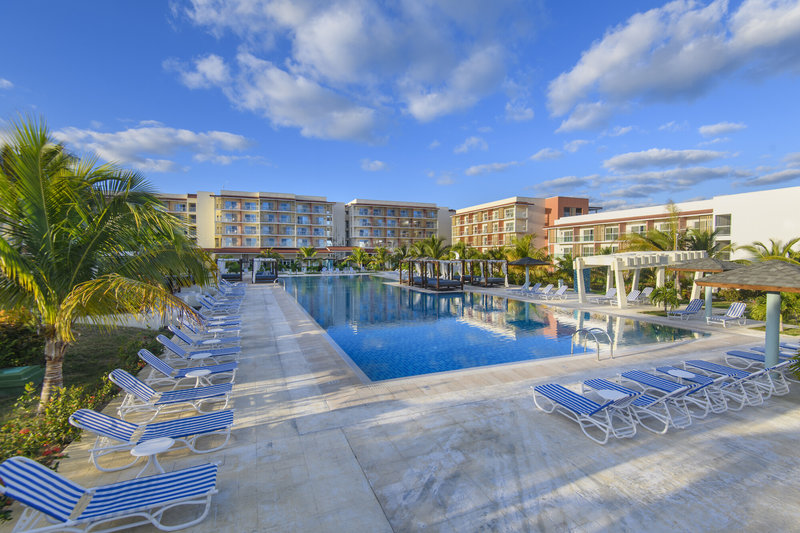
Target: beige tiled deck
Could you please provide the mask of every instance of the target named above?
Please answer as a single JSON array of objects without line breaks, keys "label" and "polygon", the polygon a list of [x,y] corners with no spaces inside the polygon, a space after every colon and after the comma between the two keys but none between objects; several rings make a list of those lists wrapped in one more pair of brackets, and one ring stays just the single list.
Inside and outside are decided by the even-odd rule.
[{"label": "beige tiled deck", "polygon": [[[610,376],[623,369],[685,359],[688,354],[715,359],[731,345],[749,346],[757,342],[757,336],[718,329],[712,337],[647,353],[630,353],[611,361],[597,362],[593,356],[577,356],[364,385],[326,340],[324,333],[280,287],[250,286],[243,308],[245,326],[241,366],[235,390],[236,423],[233,442],[223,451],[205,457],[176,452],[164,456],[161,462],[168,470],[211,460],[221,461],[218,493],[207,521],[192,529],[199,532],[324,531],[378,532],[383,531],[784,531],[797,530],[800,518],[800,462],[795,457],[800,436],[800,385],[786,397],[769,399],[764,406],[707,417],[684,430],[658,435],[642,432],[629,439],[598,446],[584,437],[577,426],[563,417],[536,412],[529,395],[529,386],[554,379],[568,385],[590,376]],[[81,484],[92,485],[132,477],[136,471],[100,475],[87,462],[86,441],[72,445],[60,471]]]}]

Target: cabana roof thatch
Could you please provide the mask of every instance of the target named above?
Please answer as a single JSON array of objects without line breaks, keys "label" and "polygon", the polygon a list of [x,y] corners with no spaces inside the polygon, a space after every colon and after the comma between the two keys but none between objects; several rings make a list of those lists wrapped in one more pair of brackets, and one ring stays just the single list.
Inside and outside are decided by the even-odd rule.
[{"label": "cabana roof thatch", "polygon": [[697,285],[726,288],[767,291],[772,292],[793,292],[800,293],[800,266],[789,262],[778,260],[770,260],[744,266],[735,270],[727,271],[700,279],[696,281]]},{"label": "cabana roof thatch", "polygon": [[705,257],[685,261],[668,266],[666,269],[678,271],[701,272],[717,273],[737,269],[745,266],[735,262],[715,259],[713,258]]}]

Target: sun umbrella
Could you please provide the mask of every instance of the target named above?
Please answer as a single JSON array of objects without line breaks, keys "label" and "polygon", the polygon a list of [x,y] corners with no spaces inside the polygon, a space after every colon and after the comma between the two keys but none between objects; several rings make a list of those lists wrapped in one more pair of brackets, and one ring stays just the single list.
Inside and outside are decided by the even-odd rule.
[{"label": "sun umbrella", "polygon": [[[686,272],[694,272],[717,273],[738,269],[745,265],[735,262],[715,259],[713,258],[705,257],[681,262],[666,267],[671,270]],[[706,285],[705,292],[705,313],[706,317],[710,317],[712,313],[712,300],[711,287]]]},{"label": "sun umbrella", "polygon": [[800,266],[782,260],[770,260],[752,264],[697,280],[697,284],[702,286],[767,291],[767,308],[765,341],[766,345],[766,359],[765,363],[767,367],[776,365],[778,361],[779,345],[779,334],[781,299],[780,292],[793,292],[800,293]]},{"label": "sun umbrella", "polygon": [[517,260],[508,263],[509,266],[525,266],[525,286],[529,285],[529,270],[531,266],[537,266],[550,265],[550,263],[546,261],[541,260],[528,257],[524,257]]}]

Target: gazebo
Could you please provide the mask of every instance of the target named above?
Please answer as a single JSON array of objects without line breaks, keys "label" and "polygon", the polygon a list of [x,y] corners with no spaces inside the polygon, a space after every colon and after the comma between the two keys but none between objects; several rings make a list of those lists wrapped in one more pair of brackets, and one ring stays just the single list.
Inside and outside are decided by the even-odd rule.
[{"label": "gazebo", "polygon": [[265,257],[256,257],[253,259],[252,282],[255,283],[263,283],[274,282],[278,277],[278,264],[277,259]]},{"label": "gazebo", "polygon": [[[233,259],[217,258],[216,262],[221,278],[230,281],[242,281],[243,259]],[[229,272],[227,268],[227,263],[238,263],[239,271],[238,272]]]},{"label": "gazebo", "polygon": [[800,293],[800,266],[782,260],[770,260],[744,266],[738,269],[724,272],[697,280],[697,284],[702,286],[766,291],[766,321],[765,342],[766,348],[765,367],[771,367],[778,363],[780,329],[781,292],[791,292]]},{"label": "gazebo", "polygon": [[525,284],[526,288],[530,283],[529,276],[530,267],[535,266],[541,266],[550,265],[551,263],[541,260],[528,257],[524,257],[508,263],[509,266],[525,266]]},{"label": "gazebo", "polygon": [[627,305],[627,296],[623,275],[626,270],[634,270],[632,288],[638,289],[641,268],[656,268],[656,287],[664,286],[666,277],[665,268],[679,262],[706,257],[706,251],[654,251],[652,252],[626,252],[606,255],[582,256],[574,259],[573,264],[575,271],[575,284],[580,304],[588,302],[583,271],[588,268],[597,267],[604,267],[609,268],[614,280],[616,288],[617,307],[624,309]]},{"label": "gazebo", "polygon": [[[477,285],[481,284],[485,287],[501,282],[508,288],[508,261],[504,259],[499,260],[485,259],[464,259],[463,262],[469,265],[470,274],[469,275],[470,284]],[[500,264],[503,275],[503,278],[494,278],[490,277],[492,266]],[[477,262],[480,269],[480,282],[476,283],[473,275],[472,277],[473,265]]]},{"label": "gazebo", "polygon": [[[405,259],[400,262],[400,284],[407,282],[409,286],[414,285],[419,285],[425,288],[438,290],[450,290],[458,288],[463,290],[463,273],[464,269],[463,260],[439,260],[427,257]],[[457,266],[462,274],[457,282],[453,278]],[[402,274],[404,264],[408,266],[408,276],[404,279]],[[420,277],[415,279],[414,272],[416,265],[419,265]]]},{"label": "gazebo", "polygon": [[[717,273],[742,268],[742,264],[730,261],[719,260],[713,258],[703,257],[703,258],[686,261],[672,265],[668,269],[680,272],[694,272],[695,276],[690,299],[698,298],[700,288],[696,281],[702,278],[705,273]],[[708,319],[712,314],[712,286],[705,286],[705,315]]]}]

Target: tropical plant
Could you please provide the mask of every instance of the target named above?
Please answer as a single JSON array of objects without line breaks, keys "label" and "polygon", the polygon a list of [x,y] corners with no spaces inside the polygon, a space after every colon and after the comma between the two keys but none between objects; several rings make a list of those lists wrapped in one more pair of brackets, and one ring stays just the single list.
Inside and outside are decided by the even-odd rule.
[{"label": "tropical plant", "polygon": [[377,247],[374,252],[369,264],[378,269],[385,269],[387,265],[391,258],[389,251],[383,247]]},{"label": "tropical plant", "polygon": [[574,272],[574,260],[572,254],[567,254],[560,256],[556,256],[552,258],[555,269],[556,278],[565,280],[569,284],[575,287]]},{"label": "tropical plant", "polygon": [[262,250],[261,250],[258,255],[260,257],[267,258],[271,258],[279,260],[283,257],[272,248],[267,248]]},{"label": "tropical plant", "polygon": [[79,160],[53,141],[44,123],[30,120],[12,123],[0,152],[0,306],[7,309],[30,308],[44,337],[45,373],[39,409],[43,412],[54,389],[63,385],[62,364],[66,347],[75,340],[74,325],[79,318],[106,324],[123,314],[149,312],[164,314],[177,309],[193,315],[193,310],[166,288],[165,278],[169,276],[187,284],[192,277],[200,285],[211,281],[211,263],[207,255],[187,238],[183,224],[167,212],[146,181],[139,174],[108,164],[99,166],[94,158]]},{"label": "tropical plant", "polygon": [[757,261],[774,260],[781,260],[796,264],[800,264],[794,257],[793,247],[800,241],[800,237],[796,237],[785,244],[779,240],[769,239],[769,246],[760,241],[756,241],[749,245],[740,246],[736,249],[749,251],[753,256],[753,260]]},{"label": "tropical plant", "polygon": [[718,228],[712,231],[693,229],[688,231],[685,241],[685,250],[707,251],[708,257],[714,258],[725,252],[730,251],[730,245],[720,243],[717,239],[719,232]]},{"label": "tropical plant", "polygon": [[543,260],[546,255],[546,250],[543,248],[536,248],[535,245],[536,234],[534,233],[512,238],[510,246],[505,252],[510,260],[516,260],[527,257]]},{"label": "tropical plant", "polygon": [[675,234],[653,229],[642,235],[635,233],[628,234],[623,237],[623,247],[629,251],[670,251],[683,248],[685,237],[685,233],[679,233]]},{"label": "tropical plant", "polygon": [[[781,304],[779,329],[783,332],[783,325],[785,321],[796,321],[800,315],[800,294],[796,293],[781,293]],[[750,317],[755,320],[766,321],[766,295],[762,295],[757,297],[750,307]]]},{"label": "tropical plant", "polygon": [[664,304],[664,312],[667,313],[668,309],[673,309],[679,305],[679,296],[673,282],[668,282],[661,286],[655,288],[651,294],[651,300],[654,305],[662,303]]},{"label": "tropical plant", "polygon": [[365,264],[369,262],[371,257],[369,253],[362,248],[356,248],[353,249],[350,256],[346,257],[346,261],[357,264],[360,270],[362,270]]},{"label": "tropical plant", "polygon": [[433,235],[432,236],[417,242],[414,246],[417,248],[421,256],[425,256],[434,259],[445,259],[448,255],[451,247],[445,244],[445,238]]},{"label": "tropical plant", "polygon": [[494,247],[487,250],[483,254],[486,259],[495,260],[501,260],[506,258],[506,251],[507,253],[506,247],[500,246],[498,247]]}]

